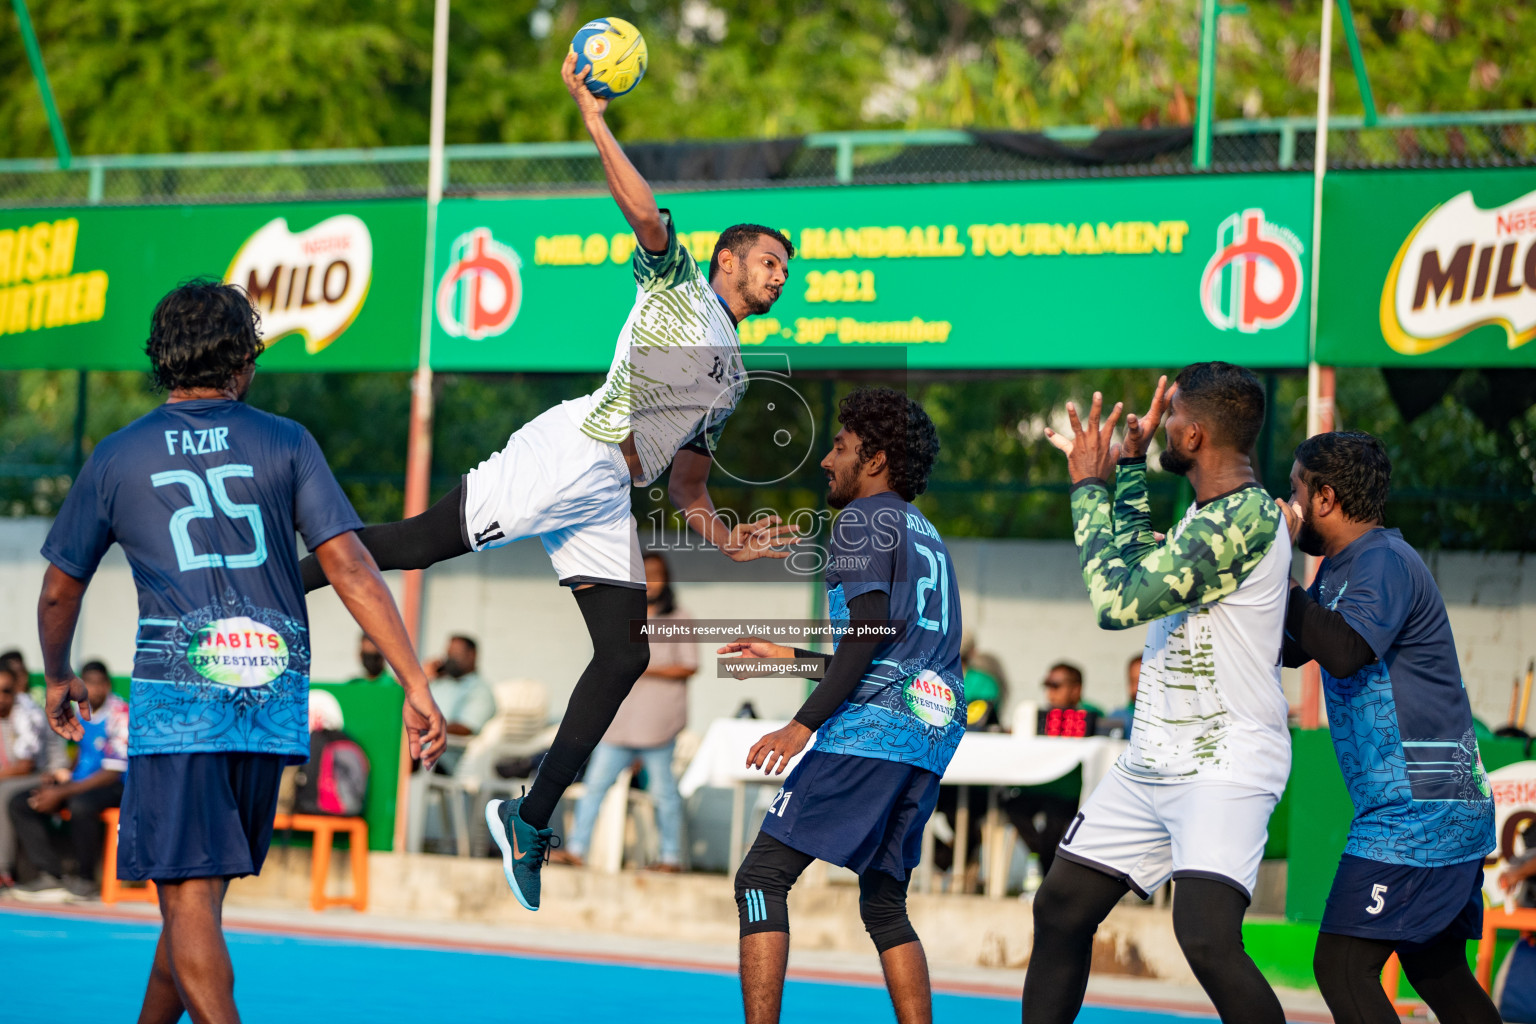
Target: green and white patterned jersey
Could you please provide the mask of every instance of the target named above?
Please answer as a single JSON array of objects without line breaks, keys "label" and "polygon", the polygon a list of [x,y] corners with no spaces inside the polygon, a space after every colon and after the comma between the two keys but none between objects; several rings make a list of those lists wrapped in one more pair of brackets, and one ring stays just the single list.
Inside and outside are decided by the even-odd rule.
[{"label": "green and white patterned jersey", "polygon": [[667,249],[655,254],[637,245],[632,261],[637,288],[637,299],[619,336],[615,355],[604,384],[593,394],[569,403],[583,433],[598,441],[617,444],[632,434],[643,473],[636,486],[647,486],[665,472],[680,448],[697,441],[714,451],[726,421],[747,388],[735,323],[686,248],[679,244],[669,210],[660,211],[667,229]]},{"label": "green and white patterned jersey", "polygon": [[1280,683],[1280,656],[1292,549],[1276,502],[1256,483],[1191,507],[1161,543],[1153,535],[1147,498],[1145,460],[1123,460],[1118,469],[1113,504],[1103,482],[1082,482],[1071,493],[1076,542],[1091,601],[1103,629],[1123,629],[1149,623],[1129,745],[1115,767],[1134,779],[1165,784],[1214,779],[1250,785],[1280,795],[1290,772],[1288,706]]}]

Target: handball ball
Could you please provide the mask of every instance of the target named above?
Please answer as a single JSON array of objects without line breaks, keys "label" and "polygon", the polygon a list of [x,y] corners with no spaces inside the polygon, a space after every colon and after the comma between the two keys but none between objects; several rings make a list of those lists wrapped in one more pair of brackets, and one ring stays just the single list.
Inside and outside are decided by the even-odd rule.
[{"label": "handball ball", "polygon": [[580,75],[584,68],[591,67],[591,73],[585,80],[586,87],[596,96],[609,99],[627,94],[638,84],[645,74],[648,57],[646,44],[638,29],[630,22],[617,18],[601,18],[587,23],[576,33],[570,48],[576,56],[575,74]]}]

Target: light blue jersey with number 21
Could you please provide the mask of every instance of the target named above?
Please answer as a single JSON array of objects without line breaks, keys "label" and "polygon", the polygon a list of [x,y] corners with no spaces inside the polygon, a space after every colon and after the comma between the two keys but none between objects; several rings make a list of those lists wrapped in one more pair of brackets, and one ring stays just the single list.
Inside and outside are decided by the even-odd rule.
[{"label": "light blue jersey with number 21", "polygon": [[99,443],[73,485],[43,547],[43,556],[65,573],[82,580],[91,578],[112,542],[122,545],[138,592],[138,629],[132,681],[129,755],[241,750],[277,754],[302,762],[308,755],[307,709],[310,645],[295,533],[311,548],[362,525],[331,473],[316,442],[301,425],[228,399],[167,403]]},{"label": "light blue jersey with number 21", "polygon": [[834,520],[826,577],[830,618],[835,626],[849,623],[848,602],[865,593],[882,590],[890,595],[890,618],[895,634],[876,651],[875,661],[851,697],[819,730],[814,747],[818,750],[908,763],[943,775],[965,729],[966,710],[960,661],[961,611],[953,563],[936,529],[915,507],[890,491],[853,501]]}]

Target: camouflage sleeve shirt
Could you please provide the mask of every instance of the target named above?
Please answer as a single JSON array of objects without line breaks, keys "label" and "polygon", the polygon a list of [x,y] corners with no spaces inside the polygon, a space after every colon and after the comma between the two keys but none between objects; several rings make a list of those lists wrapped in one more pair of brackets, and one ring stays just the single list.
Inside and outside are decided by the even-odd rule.
[{"label": "camouflage sleeve shirt", "polygon": [[1261,487],[1246,487],[1195,506],[1163,541],[1156,540],[1151,523],[1146,484],[1145,458],[1122,460],[1117,471],[1113,501],[1103,481],[1082,481],[1071,494],[1074,534],[1084,578],[1099,624],[1106,629],[1123,629],[1151,622],[1179,611],[1218,601],[1234,592],[1274,544],[1279,528],[1280,510]]}]

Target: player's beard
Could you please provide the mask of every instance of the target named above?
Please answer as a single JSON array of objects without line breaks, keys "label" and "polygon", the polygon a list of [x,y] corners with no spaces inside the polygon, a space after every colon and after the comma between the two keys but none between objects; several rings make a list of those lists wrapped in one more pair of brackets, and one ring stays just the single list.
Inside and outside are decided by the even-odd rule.
[{"label": "player's beard", "polygon": [[754,292],[749,284],[744,283],[738,291],[739,296],[749,315],[761,315],[767,313],[771,308],[778,297],[765,284]]},{"label": "player's beard", "polygon": [[1186,476],[1195,463],[1193,458],[1186,452],[1176,449],[1171,438],[1159,457],[1160,466],[1163,470],[1182,476]]},{"label": "player's beard", "polygon": [[1305,554],[1322,558],[1325,554],[1325,546],[1323,538],[1316,528],[1310,504],[1304,508],[1302,523],[1297,536],[1296,546]]},{"label": "player's beard", "polygon": [[836,472],[830,481],[827,499],[829,507],[840,510],[848,505],[856,496],[856,485],[853,472],[845,474]]}]

